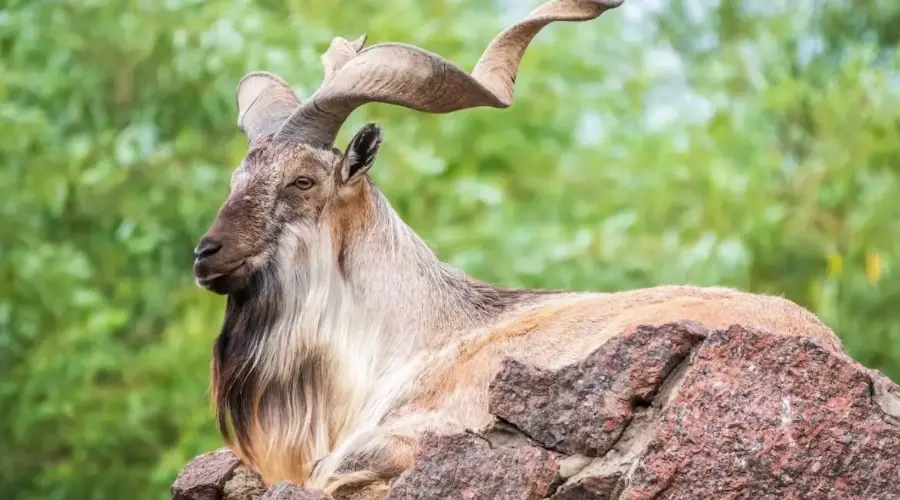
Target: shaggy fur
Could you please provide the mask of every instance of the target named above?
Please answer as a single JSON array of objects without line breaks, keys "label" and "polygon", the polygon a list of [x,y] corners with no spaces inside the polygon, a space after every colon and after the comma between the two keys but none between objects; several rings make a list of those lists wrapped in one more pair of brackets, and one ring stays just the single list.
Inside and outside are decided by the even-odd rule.
[{"label": "shaggy fur", "polygon": [[[427,245],[403,222],[366,174],[378,142],[370,138],[352,142],[346,155],[299,145],[288,147],[269,143],[244,165],[210,234],[225,242],[217,258],[197,263],[198,281],[228,296],[224,322],[213,352],[213,395],[221,431],[240,456],[270,483],[286,480],[337,490],[358,484],[371,484],[370,495],[378,496],[387,481],[410,466],[417,438],[425,430],[452,432],[488,424],[487,399],[489,381],[507,355],[551,369],[579,360],[615,334],[637,325],[692,319],[717,329],[738,323],[789,335],[807,335],[831,348],[841,349],[835,334],[811,314],[786,299],[748,294],[725,288],[666,286],[619,293],[600,293],[507,289],[483,283],[440,261]],[[296,190],[290,182],[301,175],[315,179],[315,188]],[[246,249],[238,270],[220,275],[218,269],[228,269]]]}]

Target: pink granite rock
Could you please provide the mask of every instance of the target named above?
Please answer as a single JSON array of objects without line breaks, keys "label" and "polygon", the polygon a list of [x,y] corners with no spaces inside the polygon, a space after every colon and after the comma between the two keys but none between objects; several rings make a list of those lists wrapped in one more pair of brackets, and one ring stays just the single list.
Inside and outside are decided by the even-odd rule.
[{"label": "pink granite rock", "polygon": [[427,434],[421,439],[414,466],[402,474],[393,484],[386,498],[390,500],[427,500],[448,499],[485,500],[538,500],[550,494],[558,479],[558,466],[551,452],[534,446],[512,447],[492,447],[486,438],[470,433],[465,433],[447,436]]},{"label": "pink granite rock", "polygon": [[741,498],[790,500],[811,499],[871,500],[900,499],[900,422],[876,401],[876,394],[895,394],[896,386],[842,354],[833,352],[805,338],[778,336],[735,327],[712,336],[700,346],[675,398],[657,420],[651,441],[618,499],[629,500],[714,498],[721,499]]},{"label": "pink granite rock", "polygon": [[553,372],[543,370],[507,359],[490,387],[490,412],[512,423],[525,433],[548,448],[567,454],[602,455],[610,449],[630,422],[636,407],[646,403],[653,396],[672,370],[687,357],[694,345],[709,332],[697,323],[685,322],[656,327],[643,326],[613,338],[582,361]]},{"label": "pink granite rock", "polygon": [[224,448],[194,458],[184,467],[177,477],[171,488],[171,495],[173,500],[220,500],[222,496],[222,490],[225,484],[229,480],[240,463],[238,458],[228,449]]}]

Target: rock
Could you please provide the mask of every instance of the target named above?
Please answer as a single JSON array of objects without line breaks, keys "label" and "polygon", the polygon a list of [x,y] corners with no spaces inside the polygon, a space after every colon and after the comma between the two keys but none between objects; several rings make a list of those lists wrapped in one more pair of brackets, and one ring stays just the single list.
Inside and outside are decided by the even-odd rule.
[{"label": "rock", "polygon": [[541,445],[521,432],[518,428],[508,423],[501,420],[496,420],[477,432],[479,436],[487,440],[493,449],[510,448],[537,447],[541,447]]},{"label": "rock", "polygon": [[267,487],[257,473],[245,466],[241,465],[236,468],[231,478],[223,485],[223,500],[260,500],[267,492]]},{"label": "rock", "polygon": [[335,500],[382,500],[385,496],[389,488],[386,481],[377,481],[370,483],[361,483],[341,486],[335,489],[332,494]]},{"label": "rock", "polygon": [[273,486],[263,498],[263,500],[332,500],[331,496],[319,490],[312,489],[303,487],[286,481],[282,481]]},{"label": "rock", "polygon": [[574,467],[564,483],[549,500],[604,500],[618,498],[616,494],[620,479],[628,473],[634,463],[645,451],[650,440],[655,420],[658,415],[657,404],[668,398],[668,390],[672,389],[675,384],[665,384],[661,388],[653,407],[641,410],[633,419],[613,448],[602,457],[595,458],[586,463],[580,455],[562,459],[560,463],[564,463],[576,457]]},{"label": "rock", "polygon": [[611,500],[613,492],[619,480],[619,475],[595,477],[590,476],[568,485],[563,486],[554,495],[550,497],[550,500]]},{"label": "rock", "polygon": [[710,337],[700,346],[679,390],[656,423],[651,440],[618,498],[625,500],[714,498],[795,499],[900,499],[900,424],[883,409],[892,405],[879,400],[877,394],[896,394],[896,386],[881,378],[873,378],[871,372],[843,354],[833,352],[806,338],[777,336],[735,326]]},{"label": "rock", "polygon": [[900,425],[900,388],[881,373],[873,370],[867,370],[872,378],[873,390],[873,394],[878,405],[887,417],[896,423]]},{"label": "rock", "polygon": [[552,492],[558,481],[558,465],[552,453],[544,449],[533,446],[513,447],[509,446],[493,448],[487,439],[473,433],[466,433],[444,436],[426,433],[420,440],[413,467],[402,473],[393,484],[386,498],[390,500],[415,500],[459,499],[476,500],[538,500],[544,498]]},{"label": "rock", "polygon": [[560,470],[559,474],[562,479],[568,479],[579,473],[595,460],[595,459],[581,455],[564,456],[558,460]]},{"label": "rock", "polygon": [[226,447],[213,452],[207,453],[194,458],[186,465],[178,475],[171,488],[171,493],[173,500],[222,500],[222,490],[225,484],[229,480],[240,463],[238,458]]},{"label": "rock", "polygon": [[490,412],[514,424],[525,433],[548,448],[568,454],[603,455],[614,445],[633,417],[635,408],[653,396],[672,370],[687,357],[694,345],[709,333],[695,322],[680,322],[657,327],[642,326],[614,338],[579,362],[554,372],[542,370],[508,358],[491,384],[489,406]]},{"label": "rock", "polygon": [[419,440],[414,465],[389,484],[387,480],[330,495],[284,482],[266,492],[259,478],[225,449],[192,459],[171,487],[176,500],[435,500],[450,499],[569,500],[794,499],[900,500],[900,388],[880,373],[863,367],[845,354],[807,338],[733,327],[714,333],[691,321],[654,327],[642,326],[610,340],[582,361],[555,371],[545,371],[508,359],[490,386],[490,409],[499,418],[485,429],[449,435],[424,434]]}]

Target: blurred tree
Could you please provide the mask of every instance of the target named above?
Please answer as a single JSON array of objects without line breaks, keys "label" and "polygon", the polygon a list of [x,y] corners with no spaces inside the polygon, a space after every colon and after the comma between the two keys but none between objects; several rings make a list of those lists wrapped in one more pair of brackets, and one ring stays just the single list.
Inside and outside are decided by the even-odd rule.
[{"label": "blurred tree", "polygon": [[[897,49],[900,7],[890,0],[777,2],[763,9],[750,1],[631,2],[591,23],[552,26],[539,36],[523,61],[515,104],[508,110],[476,109],[449,116],[424,115],[377,103],[355,113],[341,137],[370,119],[385,124],[386,142],[373,175],[401,213],[444,258],[481,278],[507,284],[613,291],[663,283],[721,284],[786,296],[810,308],[836,329],[855,358],[900,380],[900,283],[892,266],[900,257],[900,206],[900,53]],[[168,485],[187,458],[220,445],[206,404],[209,351],[221,317],[222,299],[192,286],[191,250],[227,193],[229,174],[245,151],[245,140],[235,126],[234,87],[245,71],[264,68],[282,75],[308,96],[321,78],[318,57],[333,36],[369,35],[370,43],[393,39],[421,45],[469,68],[509,17],[518,17],[538,3],[392,0],[343,2],[340,7],[310,0],[6,1],[0,8],[0,354],[0,486],[11,498],[168,498]]]}]

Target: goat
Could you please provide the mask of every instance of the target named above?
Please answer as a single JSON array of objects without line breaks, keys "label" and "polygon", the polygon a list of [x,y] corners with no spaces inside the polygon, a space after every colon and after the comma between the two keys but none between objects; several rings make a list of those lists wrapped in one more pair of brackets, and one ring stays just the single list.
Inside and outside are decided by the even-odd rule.
[{"label": "goat", "polygon": [[442,57],[411,45],[387,42],[363,49],[367,36],[351,41],[337,37],[322,58],[325,76],[320,88],[302,103],[282,78],[267,72],[249,72],[237,88],[238,127],[248,136],[248,152],[232,176],[230,193],[209,230],[195,248],[194,274],[198,285],[227,298],[223,325],[213,348],[211,392],[220,431],[238,455],[269,483],[286,480],[335,490],[347,481],[382,485],[410,466],[417,438],[425,430],[445,433],[488,424],[488,384],[506,356],[550,369],[578,361],[616,334],[632,327],[692,319],[716,330],[737,323],[789,335],[805,335],[837,351],[842,348],[836,334],[807,310],[784,298],[746,293],[729,288],[668,285],[615,293],[505,288],[482,282],[445,263],[401,219],[368,175],[383,139],[380,126],[368,123],[352,137],[343,153],[332,145],[342,124],[355,109],[368,102],[389,103],[428,113],[445,113],[481,106],[501,108],[511,105],[518,64],[532,38],[552,21],[587,21],[622,4],[622,0],[550,0],[494,38],[469,75]]}]

